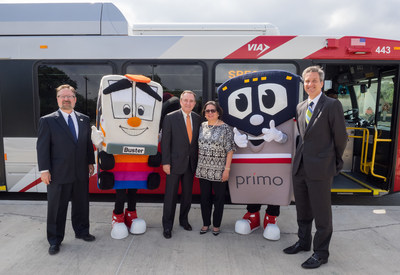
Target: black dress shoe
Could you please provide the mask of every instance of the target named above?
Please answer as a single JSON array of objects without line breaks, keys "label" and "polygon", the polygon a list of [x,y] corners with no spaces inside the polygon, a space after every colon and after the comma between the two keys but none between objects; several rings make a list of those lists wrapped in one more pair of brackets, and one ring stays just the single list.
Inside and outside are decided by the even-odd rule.
[{"label": "black dress shoe", "polygon": [[89,234],[83,235],[76,235],[77,240],[78,239],[81,239],[85,241],[90,242],[95,240],[95,236],[92,235],[88,233]]},{"label": "black dress shoe", "polygon": [[283,252],[287,254],[296,254],[301,251],[309,251],[310,249],[311,248],[307,248],[307,249],[302,247],[299,242],[296,242],[295,244],[291,246],[284,249]]},{"label": "black dress shoe", "polygon": [[54,255],[58,253],[60,250],[60,246],[58,245],[50,245],[48,252],[50,255]]},{"label": "black dress shoe", "polygon": [[188,223],[186,224],[182,224],[179,226],[183,227],[184,230],[188,231],[192,231],[192,228],[190,224]]},{"label": "black dress shoe", "polygon": [[212,233],[214,236],[218,236],[220,232],[220,229],[216,230],[215,231],[215,227],[212,232]]},{"label": "black dress shoe", "polygon": [[321,258],[315,253],[301,265],[303,268],[310,269],[317,268],[324,264],[328,262],[328,259]]},{"label": "black dress shoe", "polygon": [[[210,229],[207,225],[207,227],[205,226],[201,228],[200,233],[201,235],[205,234],[210,231]],[[202,229],[205,227],[206,227],[206,229]]]},{"label": "black dress shoe", "polygon": [[172,237],[171,230],[169,229],[164,229],[163,234],[163,235],[166,239],[170,239]]}]

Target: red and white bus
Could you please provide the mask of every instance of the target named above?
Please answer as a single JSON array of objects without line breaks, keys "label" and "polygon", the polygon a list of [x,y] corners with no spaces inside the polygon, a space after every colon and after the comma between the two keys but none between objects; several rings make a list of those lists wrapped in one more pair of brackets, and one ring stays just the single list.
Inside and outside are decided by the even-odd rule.
[{"label": "red and white bus", "polygon": [[[377,196],[400,191],[399,89],[400,41],[354,36],[280,36],[277,28],[270,24],[179,24],[129,25],[123,14],[111,3],[83,4],[79,3],[59,4],[0,4],[0,154],[4,156],[0,161],[0,191],[11,192],[47,192],[44,184],[40,182],[35,149],[39,117],[58,109],[53,89],[64,82],[77,87],[78,97],[76,109],[87,114],[94,120],[98,88],[101,77],[108,74],[143,74],[160,83],[165,91],[178,96],[183,90],[190,89],[197,93],[198,103],[195,110],[199,111],[204,102],[216,98],[216,88],[231,77],[255,71],[280,69],[299,74],[307,67],[314,64],[322,66],[326,73],[325,90],[331,90],[342,103],[350,135],[348,145],[344,157],[345,165],[340,175],[336,177],[332,189],[332,193],[367,194]],[[164,182],[154,191],[141,190],[142,193],[163,194]],[[94,176],[91,180],[90,192],[99,193]],[[195,184],[194,193],[200,192]],[[299,97],[304,98],[303,91]]]}]

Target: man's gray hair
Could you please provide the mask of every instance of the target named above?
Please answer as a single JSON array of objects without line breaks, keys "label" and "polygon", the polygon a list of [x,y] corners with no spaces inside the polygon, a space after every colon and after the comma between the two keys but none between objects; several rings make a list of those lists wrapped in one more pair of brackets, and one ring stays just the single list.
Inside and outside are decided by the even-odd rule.
[{"label": "man's gray hair", "polygon": [[320,66],[311,66],[307,68],[303,71],[302,77],[304,81],[305,76],[307,73],[316,72],[319,74],[320,81],[323,82],[325,77],[325,73],[324,72]]},{"label": "man's gray hair", "polygon": [[196,101],[196,95],[193,91],[189,90],[185,90],[181,93],[180,98],[181,100],[183,96],[183,95],[187,93],[192,94],[194,97]]}]

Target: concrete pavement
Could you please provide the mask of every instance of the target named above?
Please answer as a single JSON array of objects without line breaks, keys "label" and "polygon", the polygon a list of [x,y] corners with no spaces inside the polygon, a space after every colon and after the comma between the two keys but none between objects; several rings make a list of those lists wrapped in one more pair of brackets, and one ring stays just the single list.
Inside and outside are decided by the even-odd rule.
[{"label": "concrete pavement", "polygon": [[148,203],[139,203],[137,208],[139,216],[147,221],[147,232],[142,235],[132,235],[122,240],[115,240],[110,237],[110,226],[113,203],[107,202],[91,202],[91,233],[96,236],[96,241],[89,243],[74,238],[74,233],[68,216],[66,235],[59,254],[52,256],[48,254],[48,245],[45,232],[47,203],[40,201],[18,201],[0,200],[0,274],[183,274],[368,274],[400,274],[400,208],[396,206],[333,206],[334,232],[330,249],[331,256],[328,263],[315,270],[304,270],[300,266],[313,252],[302,252],[296,255],[286,255],[281,250],[297,241],[297,232],[295,206],[282,207],[278,223],[281,230],[281,238],[278,242],[265,240],[260,229],[245,237],[234,233],[234,224],[245,212],[245,206],[235,205],[226,205],[220,235],[215,237],[210,233],[200,236],[199,231],[202,223],[199,204],[193,204],[189,217],[194,231],[185,231],[175,222],[171,240],[163,239],[161,226],[162,204]]}]

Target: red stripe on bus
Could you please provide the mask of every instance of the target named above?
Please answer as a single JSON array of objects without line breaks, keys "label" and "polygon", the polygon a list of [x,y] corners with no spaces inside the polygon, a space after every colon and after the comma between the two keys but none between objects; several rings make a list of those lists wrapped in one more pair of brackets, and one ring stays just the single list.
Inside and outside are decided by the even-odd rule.
[{"label": "red stripe on bus", "polygon": [[19,191],[20,192],[25,192],[33,187],[37,185],[41,182],[42,182],[41,178],[38,178],[38,179],[28,185]]},{"label": "red stripe on bus", "polygon": [[225,59],[258,59],[273,50],[286,43],[297,36],[258,36],[252,40],[225,57]]}]

